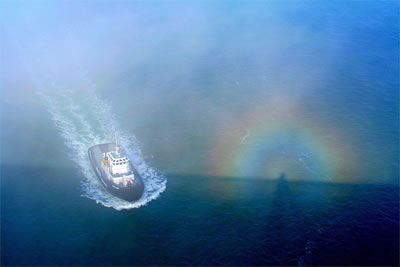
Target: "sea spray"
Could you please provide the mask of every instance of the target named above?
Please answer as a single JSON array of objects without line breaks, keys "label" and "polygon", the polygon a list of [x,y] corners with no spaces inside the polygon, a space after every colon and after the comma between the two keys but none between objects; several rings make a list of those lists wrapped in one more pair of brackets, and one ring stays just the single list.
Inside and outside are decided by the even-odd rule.
[{"label": "sea spray", "polygon": [[[117,210],[137,208],[142,206],[155,199],[165,190],[167,181],[165,177],[145,162],[139,143],[134,135],[128,134],[120,127],[112,111],[111,106],[98,96],[94,86],[86,90],[64,90],[62,92],[48,94],[40,92],[53,121],[58,129],[63,139],[65,144],[70,150],[69,157],[77,166],[84,179],[81,183],[82,191],[82,196],[92,199],[104,206],[113,208]],[[133,164],[143,179],[145,184],[145,189],[142,197],[138,200],[134,202],[128,202],[115,197],[106,192],[94,174],[87,155],[88,148],[96,144],[111,142],[116,136],[123,148],[124,148]]]}]

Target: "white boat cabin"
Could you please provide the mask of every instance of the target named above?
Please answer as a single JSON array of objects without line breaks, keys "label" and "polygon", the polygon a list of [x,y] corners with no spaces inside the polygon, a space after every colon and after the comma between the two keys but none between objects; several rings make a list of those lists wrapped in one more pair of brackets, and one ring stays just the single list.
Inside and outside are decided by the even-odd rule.
[{"label": "white boat cabin", "polygon": [[134,174],[130,167],[129,160],[127,157],[123,156],[119,153],[119,149],[116,145],[116,150],[107,152],[102,154],[102,164],[107,175],[110,180],[117,184],[123,183],[124,185],[131,184],[134,179]]},{"label": "white boat cabin", "polygon": [[107,152],[107,155],[109,159],[111,168],[111,171],[113,175],[119,175],[128,173],[130,169],[129,168],[129,159],[125,157],[117,157],[120,155],[117,155],[113,152]]}]

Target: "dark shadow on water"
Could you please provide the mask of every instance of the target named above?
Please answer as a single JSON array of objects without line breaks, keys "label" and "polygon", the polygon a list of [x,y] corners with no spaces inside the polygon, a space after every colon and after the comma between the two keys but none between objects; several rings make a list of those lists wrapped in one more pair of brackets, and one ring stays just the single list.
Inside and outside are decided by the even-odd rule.
[{"label": "dark shadow on water", "polygon": [[82,178],[74,169],[48,167],[1,165],[1,229],[2,265],[304,265],[398,265],[399,203],[399,185],[377,184],[341,184],[291,181],[284,173],[274,179],[238,178],[167,174],[167,188],[159,198],[138,209],[119,211],[101,206],[92,200],[81,197],[80,182]]},{"label": "dark shadow on water", "polygon": [[271,254],[273,259],[271,263],[277,263],[285,265],[292,265],[297,263],[296,259],[293,261],[290,259],[295,259],[296,255],[290,255],[290,252],[295,250],[290,249],[294,231],[298,230],[295,224],[291,221],[295,216],[295,207],[291,189],[285,174],[283,172],[277,180],[274,192],[272,196],[271,207],[265,224],[261,242],[263,251],[269,251],[267,258],[260,258],[261,255],[258,255],[258,259],[252,264],[262,264],[271,260]]}]

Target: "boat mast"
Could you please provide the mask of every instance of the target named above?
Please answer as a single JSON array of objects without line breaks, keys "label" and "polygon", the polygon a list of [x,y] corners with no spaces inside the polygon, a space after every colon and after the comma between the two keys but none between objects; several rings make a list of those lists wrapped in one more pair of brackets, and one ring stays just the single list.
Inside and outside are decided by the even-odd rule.
[{"label": "boat mast", "polygon": [[118,147],[117,140],[118,140],[116,136],[115,139],[115,143],[116,145],[115,152],[118,156],[119,153],[118,152]]}]

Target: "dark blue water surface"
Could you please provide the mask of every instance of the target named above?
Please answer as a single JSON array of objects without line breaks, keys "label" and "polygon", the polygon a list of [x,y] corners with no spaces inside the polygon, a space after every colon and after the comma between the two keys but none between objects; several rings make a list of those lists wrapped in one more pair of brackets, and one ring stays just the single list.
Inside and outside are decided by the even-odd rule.
[{"label": "dark blue water surface", "polygon": [[[78,179],[71,182],[68,170],[49,168],[26,168],[18,166],[2,166],[2,175],[15,177],[2,182],[2,265],[200,265],[390,265],[397,265],[399,258],[398,244],[399,228],[399,190],[397,186],[385,185],[353,185],[293,182],[288,182],[284,176],[275,181],[230,179],[212,177],[178,176],[170,175],[167,190],[159,199],[142,208],[125,211],[118,211],[104,207],[79,196]],[[241,190],[224,190],[230,187],[245,188],[245,193]],[[56,178],[48,179],[49,174]]]},{"label": "dark blue water surface", "polygon": [[[399,1],[167,1],[78,1],[0,1],[1,50],[0,127],[1,159],[1,265],[362,265],[399,265]],[[87,159],[87,149],[95,144],[112,141],[115,136],[119,137],[134,164],[145,180],[146,192],[139,203],[127,203],[109,195],[99,184]]]}]

